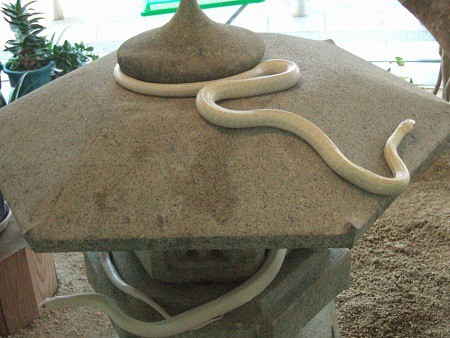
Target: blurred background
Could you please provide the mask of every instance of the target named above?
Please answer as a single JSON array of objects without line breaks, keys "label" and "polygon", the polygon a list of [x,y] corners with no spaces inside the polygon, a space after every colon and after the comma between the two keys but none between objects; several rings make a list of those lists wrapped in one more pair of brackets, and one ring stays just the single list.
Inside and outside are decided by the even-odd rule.
[{"label": "blurred background", "polygon": [[[438,45],[430,33],[396,0],[340,0],[267,0],[261,3],[249,4],[231,23],[258,32],[269,32],[282,33],[320,40],[333,39],[336,44],[352,53],[385,69],[390,68],[394,74],[412,79],[416,85],[431,86],[435,84],[439,69]],[[144,9],[145,0],[38,0],[32,7],[42,12],[45,19],[41,22],[47,27],[46,33],[50,36],[54,33],[58,36],[63,32],[62,38],[74,42],[82,41],[86,44],[94,47],[96,54],[102,56],[117,49],[123,41],[139,33],[163,25],[174,15],[168,14],[142,17],[141,13]],[[204,10],[206,14],[215,21],[225,23],[240,7],[232,6]],[[0,20],[0,61],[6,61],[10,54],[3,51],[5,42],[13,36],[6,21]],[[9,91],[7,76],[2,76],[3,92]],[[403,67],[390,63],[400,56],[405,63]],[[61,17],[61,13],[64,19],[54,20],[55,16]],[[55,5],[62,10],[55,12]],[[299,13],[305,16],[294,16]]]}]

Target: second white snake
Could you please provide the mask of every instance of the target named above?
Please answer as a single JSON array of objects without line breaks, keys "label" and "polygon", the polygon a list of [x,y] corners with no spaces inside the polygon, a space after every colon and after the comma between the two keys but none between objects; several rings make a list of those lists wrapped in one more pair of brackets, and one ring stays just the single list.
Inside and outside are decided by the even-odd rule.
[{"label": "second white snake", "polygon": [[[45,299],[39,306],[39,312],[82,306],[93,306],[103,311],[110,317],[112,321],[123,329],[135,335],[145,337],[165,337],[196,329],[237,308],[248,302],[265,290],[277,275],[283,263],[287,250],[285,249],[277,249],[269,251],[265,260],[259,270],[245,282],[229,292],[211,301],[172,317],[156,322],[143,322],[130,317],[117,307],[112,299],[102,294],[94,293],[79,294],[70,296],[61,296]],[[126,284],[120,288],[130,295],[134,296],[137,290]],[[144,298],[138,297],[145,301],[146,296],[144,294]],[[114,276],[115,269],[111,272]],[[116,277],[112,278],[117,281]]]}]

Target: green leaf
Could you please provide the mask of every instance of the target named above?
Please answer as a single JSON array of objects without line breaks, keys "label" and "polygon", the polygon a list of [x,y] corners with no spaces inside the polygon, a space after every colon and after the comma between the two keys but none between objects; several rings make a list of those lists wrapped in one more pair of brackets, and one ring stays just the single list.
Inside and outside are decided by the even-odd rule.
[{"label": "green leaf", "polygon": [[8,104],[7,103],[5,99],[1,92],[0,93],[0,108],[4,107]]},{"label": "green leaf", "polygon": [[395,57],[395,61],[398,66],[403,67],[405,64],[402,57],[397,57],[399,56]]},{"label": "green leaf", "polygon": [[27,72],[22,75],[19,80],[16,87],[14,87],[13,91],[12,91],[10,99],[10,103],[13,102],[22,96],[25,95],[26,91],[28,88],[24,88],[24,81],[26,77],[29,73]]}]

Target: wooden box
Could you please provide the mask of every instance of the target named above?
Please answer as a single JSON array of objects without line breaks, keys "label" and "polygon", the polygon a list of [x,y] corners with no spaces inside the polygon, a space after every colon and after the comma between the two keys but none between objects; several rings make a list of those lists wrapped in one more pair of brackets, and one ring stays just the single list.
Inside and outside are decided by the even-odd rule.
[{"label": "wooden box", "polygon": [[53,296],[57,288],[57,277],[52,253],[39,254],[33,251],[23,237],[13,217],[11,222],[0,235],[0,335],[6,336],[14,333],[25,327],[35,319],[37,318],[37,306],[43,299]]}]

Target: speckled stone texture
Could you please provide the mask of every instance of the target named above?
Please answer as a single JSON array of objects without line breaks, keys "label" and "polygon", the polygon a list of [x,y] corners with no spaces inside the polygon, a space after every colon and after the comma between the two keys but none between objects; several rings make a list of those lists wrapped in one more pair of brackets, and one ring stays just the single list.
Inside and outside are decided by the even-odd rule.
[{"label": "speckled stone texture", "polygon": [[[125,90],[114,81],[112,73],[117,60],[112,53],[31,93],[0,111],[0,154],[0,187],[22,228],[34,227],[25,235],[33,249],[40,252],[57,251],[227,249],[285,247],[289,248],[322,247],[349,247],[391,203],[395,198],[370,194],[354,186],[334,173],[307,143],[286,132],[270,128],[231,130],[210,125],[197,112],[194,99],[148,97]],[[284,58],[298,63],[302,79],[296,88],[273,94],[224,102],[224,106],[235,109],[280,108],[308,118],[321,128],[353,162],[382,175],[391,175],[383,156],[384,144],[399,123],[407,117],[416,120],[416,127],[402,142],[399,152],[414,177],[449,137],[450,104],[331,44],[278,34],[262,34],[266,47],[265,59]]]},{"label": "speckled stone texture", "polygon": [[178,250],[174,249],[169,251],[150,250],[140,251],[135,251],[135,254],[149,275],[159,281],[164,282],[176,282],[180,283],[193,282],[217,282],[240,281],[247,279],[258,270],[265,258],[265,249],[217,250]]},{"label": "speckled stone texture", "polygon": [[[195,331],[188,332],[176,337],[299,337],[303,338],[320,337],[328,338],[339,337],[339,330],[335,314],[333,300],[338,293],[349,286],[350,270],[350,255],[348,249],[323,249],[318,251],[308,250],[295,250],[289,253],[278,275],[268,288],[250,302],[226,315],[222,319]],[[171,284],[159,283],[149,278],[147,274],[133,254],[128,252],[113,253],[113,258],[120,274],[128,283],[140,289],[166,309],[169,314],[174,315],[216,298],[240,284],[238,283],[215,283]],[[137,319],[145,321],[157,321],[162,319],[156,312],[143,303],[124,294],[113,286],[103,271],[97,253],[85,253],[88,280],[96,291],[111,296],[124,312]],[[134,336],[116,327],[119,336],[130,338]]]},{"label": "speckled stone texture", "polygon": [[208,18],[202,11],[195,0],[182,0],[179,9],[170,22],[163,26],[140,34],[126,41],[118,50],[117,54],[119,63],[123,72],[131,77],[148,82],[169,83],[181,83],[205,81],[231,76],[245,71],[257,65],[264,56],[264,43],[260,36],[253,32],[239,27],[216,23]]}]

